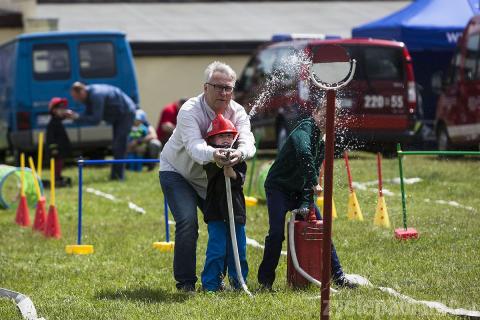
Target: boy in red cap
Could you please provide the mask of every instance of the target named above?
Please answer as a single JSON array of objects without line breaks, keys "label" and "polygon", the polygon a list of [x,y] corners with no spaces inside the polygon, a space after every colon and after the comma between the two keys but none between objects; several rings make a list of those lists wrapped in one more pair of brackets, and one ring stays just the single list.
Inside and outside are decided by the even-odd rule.
[{"label": "boy in red cap", "polygon": [[[218,167],[216,163],[210,163],[204,166],[208,180],[207,192],[204,210],[204,220],[208,225],[208,232],[209,236],[204,269],[201,276],[203,289],[208,292],[213,292],[224,289],[223,279],[227,268],[231,286],[235,289],[241,288],[237,278],[231,240],[229,232],[227,198],[225,176],[230,177],[237,243],[243,278],[246,280],[248,273],[248,266],[246,258],[246,240],[245,227],[246,219],[245,200],[243,192],[243,187],[247,166],[243,160],[232,167]],[[217,148],[236,148],[235,142],[238,132],[231,121],[218,114],[207,131],[207,144]]]},{"label": "boy in red cap", "polygon": [[68,99],[55,97],[50,100],[48,108],[51,117],[46,129],[46,136],[47,154],[49,158],[55,158],[55,182],[58,187],[67,186],[71,186],[71,178],[61,176],[64,162],[64,158],[70,156],[71,152],[71,144],[62,121],[66,118]]}]

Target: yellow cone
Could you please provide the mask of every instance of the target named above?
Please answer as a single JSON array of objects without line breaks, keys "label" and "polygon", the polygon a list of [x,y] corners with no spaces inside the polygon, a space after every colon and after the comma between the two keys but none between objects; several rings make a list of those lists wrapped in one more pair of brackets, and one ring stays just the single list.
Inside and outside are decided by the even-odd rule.
[{"label": "yellow cone", "polygon": [[349,220],[357,220],[362,221],[364,220],[356,195],[354,191],[353,191],[349,193],[348,205],[348,209],[347,216]]},{"label": "yellow cone", "polygon": [[[324,198],[323,196],[319,196],[318,198],[317,196],[317,205],[320,209],[321,208],[322,213],[324,212],[323,208],[324,204]],[[335,203],[333,198],[332,201],[332,218],[335,219],[337,218],[337,213]]]},{"label": "yellow cone", "polygon": [[173,252],[174,250],[174,242],[154,242],[153,244],[153,248],[155,248],[161,252]]},{"label": "yellow cone", "polygon": [[249,196],[245,196],[245,202],[247,207],[256,206],[258,202],[258,199],[254,197]]},{"label": "yellow cone", "polygon": [[379,196],[376,208],[376,210],[374,218],[374,225],[381,226],[381,227],[390,228],[390,224],[387,207],[386,204],[385,199],[383,196]]}]

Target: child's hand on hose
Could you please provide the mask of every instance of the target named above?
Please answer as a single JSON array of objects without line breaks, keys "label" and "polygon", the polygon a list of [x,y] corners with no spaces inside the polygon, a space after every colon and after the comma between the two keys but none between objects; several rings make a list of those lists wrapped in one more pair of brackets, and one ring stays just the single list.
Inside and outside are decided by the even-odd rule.
[{"label": "child's hand on hose", "polygon": [[233,169],[233,168],[228,166],[224,166],[224,175],[227,177],[231,178],[236,179],[236,173]]}]

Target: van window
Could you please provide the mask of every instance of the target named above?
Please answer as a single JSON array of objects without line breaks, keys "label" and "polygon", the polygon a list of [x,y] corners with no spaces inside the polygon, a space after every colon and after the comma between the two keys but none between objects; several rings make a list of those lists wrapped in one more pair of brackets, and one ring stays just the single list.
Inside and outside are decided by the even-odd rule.
[{"label": "van window", "polygon": [[369,80],[388,80],[403,81],[404,76],[403,73],[403,62],[401,50],[394,48],[382,48],[379,47],[375,48],[365,48],[365,54],[364,52],[366,72]]},{"label": "van window", "polygon": [[113,43],[109,42],[83,42],[79,44],[80,72],[81,77],[86,78],[101,78],[112,77],[116,75],[116,69],[114,49]]},{"label": "van window", "polygon": [[33,58],[33,67],[34,79],[39,80],[55,80],[70,79],[70,61],[68,47],[66,44],[38,44],[33,46],[33,50],[32,54]]},{"label": "van window", "polygon": [[271,49],[263,50],[251,60],[250,60],[243,73],[243,75],[237,86],[237,89],[241,89],[247,91],[251,90],[252,87],[261,85],[265,80],[265,79],[271,75],[273,68],[273,64],[275,60],[275,51]]}]

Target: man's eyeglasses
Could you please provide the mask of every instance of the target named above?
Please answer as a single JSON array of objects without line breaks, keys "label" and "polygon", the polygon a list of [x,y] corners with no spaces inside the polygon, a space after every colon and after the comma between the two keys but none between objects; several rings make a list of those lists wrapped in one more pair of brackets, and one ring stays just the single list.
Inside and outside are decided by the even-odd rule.
[{"label": "man's eyeglasses", "polygon": [[234,89],[234,87],[229,86],[217,85],[219,84],[205,83],[212,86],[213,86],[215,91],[218,93],[222,93],[224,91],[228,94],[232,93]]}]

